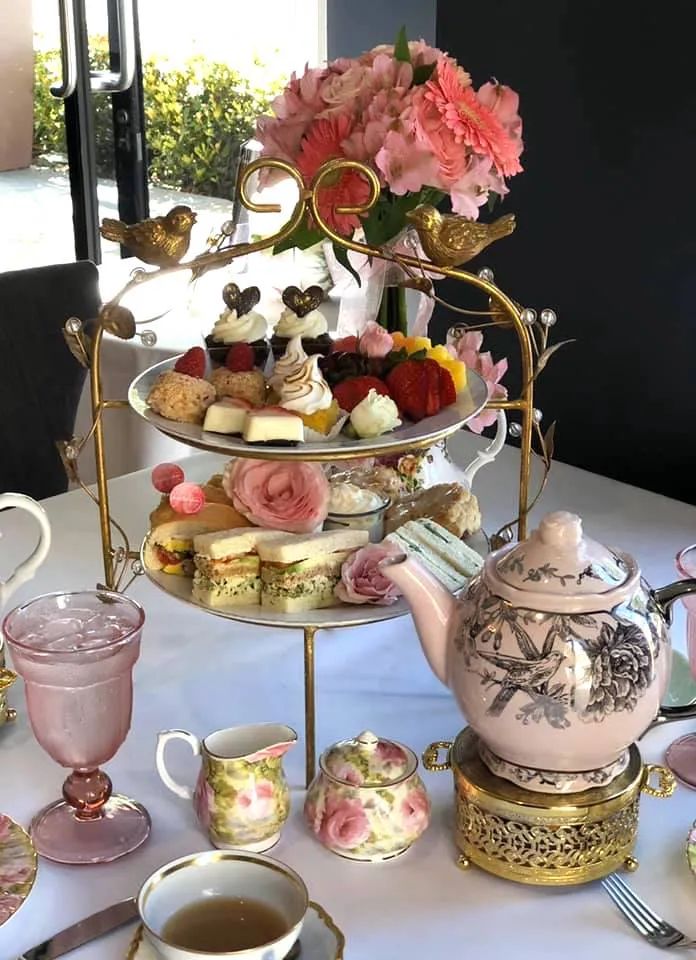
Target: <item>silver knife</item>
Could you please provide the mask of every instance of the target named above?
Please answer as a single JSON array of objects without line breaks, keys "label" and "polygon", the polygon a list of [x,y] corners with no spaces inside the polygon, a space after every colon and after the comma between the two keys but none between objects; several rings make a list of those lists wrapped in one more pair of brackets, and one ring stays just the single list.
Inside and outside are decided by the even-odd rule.
[{"label": "silver knife", "polygon": [[138,914],[137,904],[135,898],[129,898],[106,908],[76,923],[22,954],[17,960],[53,960],[107,933],[136,918]]}]

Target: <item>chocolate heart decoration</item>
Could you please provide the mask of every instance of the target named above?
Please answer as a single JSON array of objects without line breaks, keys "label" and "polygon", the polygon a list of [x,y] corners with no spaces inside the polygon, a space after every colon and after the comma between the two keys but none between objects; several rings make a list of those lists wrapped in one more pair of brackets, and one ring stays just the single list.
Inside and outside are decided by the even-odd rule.
[{"label": "chocolate heart decoration", "polygon": [[282,293],[282,301],[288,308],[295,312],[298,317],[302,318],[320,306],[324,299],[324,291],[319,285],[312,285],[303,292],[296,286],[292,285],[284,289]]},{"label": "chocolate heart decoration", "polygon": [[259,288],[254,286],[241,290],[236,283],[227,283],[223,289],[222,294],[223,299],[229,310],[236,310],[238,317],[247,314],[257,305],[260,300],[260,292]]}]

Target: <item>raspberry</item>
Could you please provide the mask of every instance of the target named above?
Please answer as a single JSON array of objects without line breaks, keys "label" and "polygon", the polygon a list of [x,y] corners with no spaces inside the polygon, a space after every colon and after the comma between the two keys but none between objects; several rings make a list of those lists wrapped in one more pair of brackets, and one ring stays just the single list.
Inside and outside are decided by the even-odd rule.
[{"label": "raspberry", "polygon": [[174,368],[176,372],[199,378],[203,378],[206,367],[206,355],[203,347],[194,347],[185,352],[175,363]]},{"label": "raspberry", "polygon": [[254,366],[254,350],[249,343],[240,342],[231,346],[226,355],[225,364],[226,368],[233,372],[245,372],[253,370]]},{"label": "raspberry", "polygon": [[377,393],[389,396],[391,392],[384,382],[374,377],[368,376],[359,376],[345,380],[333,388],[333,394],[340,408],[349,413],[368,395],[370,389],[374,389]]}]

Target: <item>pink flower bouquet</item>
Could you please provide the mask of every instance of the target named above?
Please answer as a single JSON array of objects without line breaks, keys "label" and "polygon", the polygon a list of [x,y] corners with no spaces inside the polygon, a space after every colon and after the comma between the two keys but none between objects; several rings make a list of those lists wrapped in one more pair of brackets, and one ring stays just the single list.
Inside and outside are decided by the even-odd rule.
[{"label": "pink flower bouquet", "polygon": [[[518,94],[493,79],[475,90],[470,75],[447,54],[422,42],[408,42],[402,29],[394,46],[379,46],[356,59],[340,58],[321,68],[307,68],[302,76],[293,75],[282,93],[272,104],[273,116],[260,117],[256,130],[265,155],[284,159],[296,165],[308,184],[322,164],[333,158],[350,158],[370,165],[380,177],[383,195],[366,217],[336,211],[336,207],[362,204],[370,194],[367,182],[358,172],[347,171],[320,190],[319,213],[339,233],[350,236],[361,227],[369,243],[380,245],[395,237],[404,228],[406,212],[422,202],[436,203],[449,195],[453,210],[475,220],[492,195],[503,196],[508,192],[505,180],[521,171],[522,123],[518,113]],[[311,223],[304,223],[285,245],[306,247],[324,238]]]}]

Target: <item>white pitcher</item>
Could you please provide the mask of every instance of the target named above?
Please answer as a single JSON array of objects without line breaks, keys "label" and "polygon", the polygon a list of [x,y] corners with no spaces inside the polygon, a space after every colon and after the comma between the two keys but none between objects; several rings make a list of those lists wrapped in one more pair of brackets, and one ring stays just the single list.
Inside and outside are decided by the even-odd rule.
[{"label": "white pitcher", "polygon": [[[31,554],[18,565],[6,581],[0,581],[0,611],[12,593],[21,585],[31,579],[48,554],[51,542],[51,530],[46,513],[36,501],[26,495],[13,493],[0,494],[0,510],[13,507],[24,510],[33,515],[38,522],[40,530],[39,541]],[[15,711],[7,708],[4,692],[17,678],[12,671],[5,669],[4,639],[0,633],[0,726],[15,717]],[[3,548],[0,544],[0,555]]]}]

